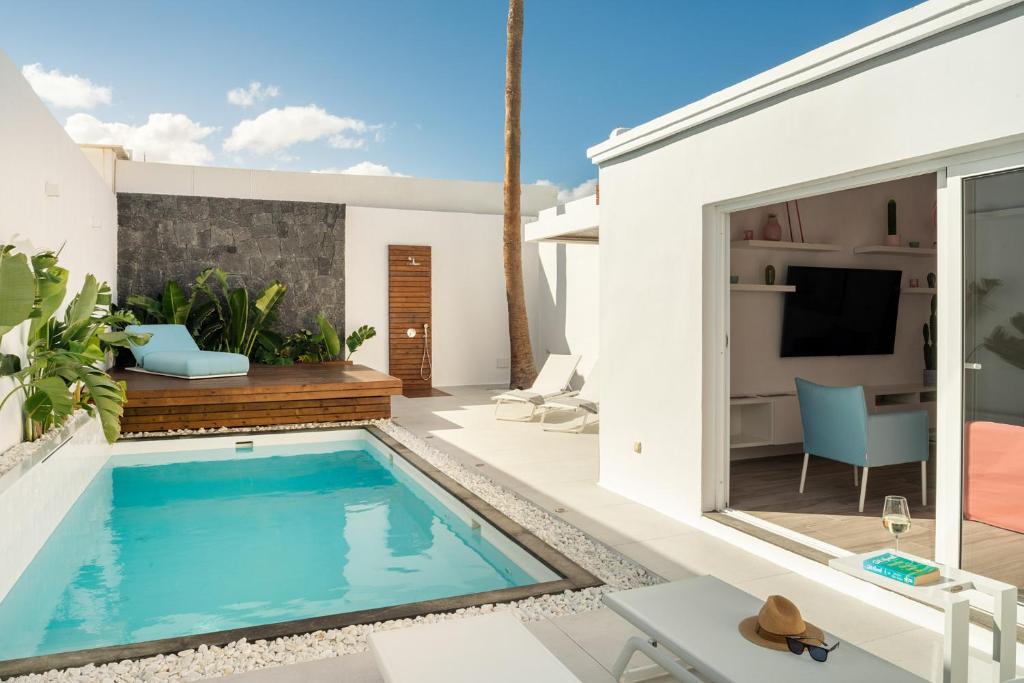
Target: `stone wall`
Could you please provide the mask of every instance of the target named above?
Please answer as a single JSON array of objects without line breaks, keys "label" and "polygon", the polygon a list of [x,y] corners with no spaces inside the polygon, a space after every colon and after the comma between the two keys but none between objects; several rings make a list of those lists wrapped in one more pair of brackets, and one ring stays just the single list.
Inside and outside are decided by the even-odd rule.
[{"label": "stone wall", "polygon": [[118,293],[122,303],[131,294],[159,295],[168,279],[187,285],[203,270],[217,265],[229,273],[231,286],[246,285],[251,295],[275,278],[289,286],[279,312],[278,330],[286,333],[303,326],[315,330],[315,316],[321,311],[341,330],[344,324],[344,274],[345,204],[120,193],[118,197]]}]

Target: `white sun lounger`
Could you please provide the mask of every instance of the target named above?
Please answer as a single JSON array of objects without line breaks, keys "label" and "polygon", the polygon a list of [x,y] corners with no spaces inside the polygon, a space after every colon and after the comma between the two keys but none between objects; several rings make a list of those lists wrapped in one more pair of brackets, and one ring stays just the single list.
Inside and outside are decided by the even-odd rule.
[{"label": "white sun lounger", "polygon": [[[873,681],[891,683],[926,683],[921,678],[847,642],[830,654],[826,663],[815,662],[806,654],[799,656],[760,647],[746,640],[737,627],[740,621],[758,613],[764,601],[712,576],[702,576],[604,595],[603,603],[646,635],[629,637],[612,670],[612,676],[617,682],[621,679],[634,652],[643,652],[679,682],[698,683],[709,680],[719,683],[745,683],[751,681],[784,681],[788,683],[862,683]],[[829,643],[836,638],[827,634]]]},{"label": "white sun lounger", "polygon": [[541,423],[544,423],[549,412],[556,411],[572,411],[582,415],[581,421],[569,428],[548,426],[543,429],[547,431],[582,433],[588,424],[588,417],[592,415],[599,417],[599,380],[597,364],[588,373],[581,390],[575,395],[564,395],[555,397],[548,400],[541,406]]},{"label": "white sun lounger", "polygon": [[[553,398],[570,394],[568,388],[580,359],[579,355],[549,354],[531,388],[527,390],[511,390],[500,394],[492,398],[496,403],[495,414],[498,419],[523,420],[530,420],[544,403]],[[510,403],[531,406],[529,415],[522,417],[502,417],[499,413],[501,406]]]},{"label": "white sun lounger", "polygon": [[497,612],[480,616],[443,621],[400,629],[372,633],[369,637],[369,644],[385,683],[582,683],[509,612]]}]

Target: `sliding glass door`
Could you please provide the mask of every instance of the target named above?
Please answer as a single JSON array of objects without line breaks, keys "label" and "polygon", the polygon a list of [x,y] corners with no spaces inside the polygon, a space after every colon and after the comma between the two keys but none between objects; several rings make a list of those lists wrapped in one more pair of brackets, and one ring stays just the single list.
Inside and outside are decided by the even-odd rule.
[{"label": "sliding glass door", "polygon": [[963,223],[963,436],[961,564],[964,569],[1024,587],[1024,169],[1018,169],[965,178],[962,187]]}]

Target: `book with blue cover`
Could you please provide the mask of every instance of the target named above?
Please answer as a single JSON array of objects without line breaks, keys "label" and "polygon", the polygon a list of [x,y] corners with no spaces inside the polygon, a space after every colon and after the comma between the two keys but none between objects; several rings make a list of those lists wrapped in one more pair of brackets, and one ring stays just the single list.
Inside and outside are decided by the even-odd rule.
[{"label": "book with blue cover", "polygon": [[868,558],[863,561],[863,568],[867,571],[913,586],[922,586],[934,583],[940,578],[940,571],[936,566],[918,562],[890,553],[884,553],[880,555]]}]

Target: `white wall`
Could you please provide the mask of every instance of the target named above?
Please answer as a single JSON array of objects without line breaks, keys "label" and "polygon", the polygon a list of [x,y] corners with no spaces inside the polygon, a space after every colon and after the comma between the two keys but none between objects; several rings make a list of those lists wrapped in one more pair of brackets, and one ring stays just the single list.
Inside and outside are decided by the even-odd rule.
[{"label": "white wall", "polygon": [[[90,273],[116,287],[116,199],[94,168],[25,81],[16,65],[0,51],[0,147],[3,151],[0,161],[0,243],[12,243],[26,253],[63,247],[60,264],[70,271],[69,294],[78,290],[86,274]],[[20,441],[19,407],[9,403],[0,416],[0,451]],[[3,338],[3,351],[20,353],[24,346],[17,330]],[[47,196],[46,184],[54,184],[59,196]],[[8,380],[0,380],[0,392],[6,393],[11,385]]]},{"label": "white wall", "polygon": [[[438,387],[473,384],[507,384],[509,351],[507,316],[502,258],[502,216],[492,215],[371,208],[348,206],[346,215],[345,276],[346,330],[350,331],[363,324],[372,324],[379,334],[356,353],[355,360],[386,372],[388,367],[388,245],[428,245],[432,247],[433,385]],[[526,245],[524,252],[524,279],[527,285],[527,299],[532,300],[537,280],[536,252],[532,245]],[[537,339],[536,329],[530,332]]]},{"label": "white wall", "polygon": [[535,353],[541,362],[546,353],[571,353],[581,355],[581,360],[574,384],[578,387],[582,380],[588,377],[599,360],[599,246],[595,243],[569,243],[539,242],[538,246],[539,264],[538,282],[535,294],[530,301],[532,331],[538,339]]},{"label": "white wall", "polygon": [[[806,241],[840,245],[840,252],[805,252],[732,249],[731,254],[731,273],[739,276],[742,283],[763,283],[765,265],[776,267],[776,284],[785,284],[788,265],[846,268],[872,268],[903,271],[902,286],[909,287],[909,278],[918,278],[921,287],[927,287],[926,275],[937,270],[935,256],[854,255],[855,246],[884,244],[887,222],[887,202],[890,197],[897,201],[900,236],[904,244],[914,239],[929,249],[935,241],[936,175],[925,175],[802,199],[799,203]],[[922,382],[923,359],[921,327],[930,316],[930,295],[908,294],[901,296],[894,350],[892,355],[780,358],[784,295],[737,291],[731,293],[730,378],[732,394],[769,394],[795,391],[794,376],[832,385],[870,384],[879,385]],[[777,204],[733,213],[730,217],[731,240],[741,240],[745,229],[753,230],[759,240],[769,212],[777,214],[783,227],[784,239],[789,240],[785,204]],[[790,208],[796,232],[796,212],[791,202]]]},{"label": "white wall", "polygon": [[[364,207],[497,214],[503,213],[502,186],[501,182],[485,182],[404,177],[391,177],[273,171],[193,166],[119,160],[117,164],[117,192],[186,195],[295,201],[332,202]],[[538,185],[522,185],[522,216],[536,216],[541,210],[556,204],[556,188]]]},{"label": "white wall", "polygon": [[[606,158],[601,167],[601,349],[616,349],[615,362],[602,365],[601,484],[678,518],[698,517],[714,484],[701,458],[705,442],[718,434],[704,433],[705,399],[711,389],[703,384],[705,288],[725,286],[704,281],[705,256],[716,230],[706,206],[828,178],[836,178],[1004,140],[1024,140],[1024,8],[1019,5],[744,111],[714,121],[626,157]],[[632,451],[636,441],[642,442],[641,456]]]}]

